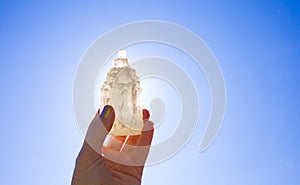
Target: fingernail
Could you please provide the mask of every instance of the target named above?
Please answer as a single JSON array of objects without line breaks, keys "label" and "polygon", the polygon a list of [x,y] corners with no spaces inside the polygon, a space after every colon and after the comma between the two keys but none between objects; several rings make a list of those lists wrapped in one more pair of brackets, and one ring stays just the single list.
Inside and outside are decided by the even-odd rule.
[{"label": "fingernail", "polygon": [[110,114],[112,110],[110,106],[106,105],[103,109],[100,115],[101,118],[107,118]]},{"label": "fingernail", "polygon": [[145,109],[143,109],[143,119],[146,120],[144,119],[149,119],[150,115],[149,111]]}]

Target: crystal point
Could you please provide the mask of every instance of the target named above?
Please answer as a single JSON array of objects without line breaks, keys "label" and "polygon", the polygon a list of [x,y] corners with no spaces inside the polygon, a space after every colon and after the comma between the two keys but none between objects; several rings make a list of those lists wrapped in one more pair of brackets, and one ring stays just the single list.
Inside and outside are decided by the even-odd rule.
[{"label": "crystal point", "polygon": [[115,111],[115,120],[112,128],[109,134],[114,135],[139,135],[141,132],[143,124],[142,116],[142,112],[140,108],[140,98],[141,90],[139,78],[136,74],[135,70],[129,66],[128,61],[127,54],[125,50],[120,50],[117,57],[114,61],[114,66],[111,68],[106,77],[106,80],[102,86],[101,91],[101,107],[108,105],[112,105]]}]

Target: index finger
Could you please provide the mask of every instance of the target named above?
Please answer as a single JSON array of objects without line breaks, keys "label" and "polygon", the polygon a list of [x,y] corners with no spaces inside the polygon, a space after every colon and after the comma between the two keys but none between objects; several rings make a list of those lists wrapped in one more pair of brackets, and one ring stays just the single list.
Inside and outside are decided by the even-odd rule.
[{"label": "index finger", "polygon": [[154,126],[153,122],[149,121],[147,121],[144,125],[143,130],[139,138],[139,141],[137,142],[137,146],[150,146],[152,142],[154,131]]}]

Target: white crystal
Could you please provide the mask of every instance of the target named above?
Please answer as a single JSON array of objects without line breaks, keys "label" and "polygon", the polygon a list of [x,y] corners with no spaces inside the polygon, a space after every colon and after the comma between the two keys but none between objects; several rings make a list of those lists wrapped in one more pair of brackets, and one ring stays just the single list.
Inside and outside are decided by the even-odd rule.
[{"label": "white crystal", "polygon": [[115,111],[115,121],[111,130],[109,134],[114,135],[139,135],[143,126],[142,113],[140,106],[140,98],[141,90],[139,78],[136,74],[135,70],[129,66],[128,61],[127,54],[125,50],[120,50],[118,53],[118,57],[114,61],[114,67],[110,69],[106,77],[106,80],[103,85],[101,89],[101,107],[108,105],[112,105]]}]

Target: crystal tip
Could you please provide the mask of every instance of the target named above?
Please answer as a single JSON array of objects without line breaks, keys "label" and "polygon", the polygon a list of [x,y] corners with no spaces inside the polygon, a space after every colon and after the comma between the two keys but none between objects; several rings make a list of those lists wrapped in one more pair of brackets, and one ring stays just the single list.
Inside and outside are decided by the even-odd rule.
[{"label": "crystal tip", "polygon": [[125,58],[123,59],[127,58],[127,51],[125,50],[119,50],[118,53],[117,58]]}]

